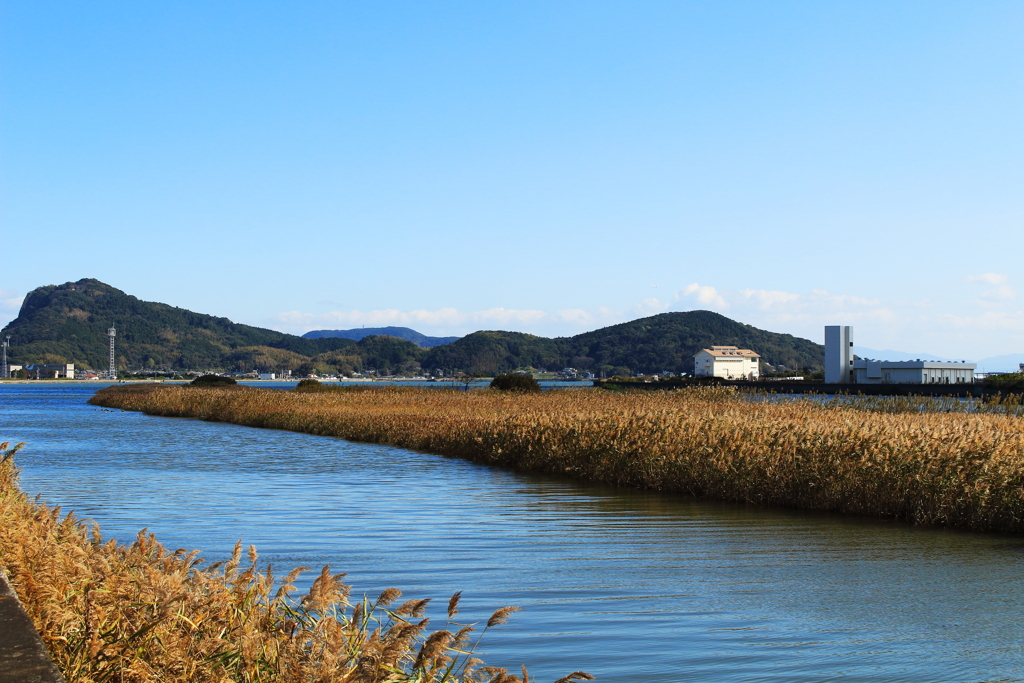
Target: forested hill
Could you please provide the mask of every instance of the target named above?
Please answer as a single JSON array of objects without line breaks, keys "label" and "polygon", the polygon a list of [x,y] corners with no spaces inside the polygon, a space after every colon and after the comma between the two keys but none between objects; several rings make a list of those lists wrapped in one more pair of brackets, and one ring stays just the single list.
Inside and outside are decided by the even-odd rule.
[{"label": "forested hill", "polygon": [[822,345],[787,334],[768,332],[709,311],[692,311],[660,314],[570,337],[550,339],[512,332],[479,332],[468,335],[451,344],[430,349],[421,363],[427,369],[466,369],[487,374],[527,366],[555,369],[570,367],[609,374],[672,372],[692,372],[694,355],[704,348],[714,345],[733,345],[754,350],[773,366],[783,365],[792,370],[803,368],[823,370],[824,350]]},{"label": "forested hill", "polygon": [[789,334],[769,332],[731,319],[709,310],[665,313],[616,325],[567,338],[567,350],[579,367],[592,359],[595,366],[622,366],[642,372],[656,372],[663,370],[692,372],[694,355],[703,349],[715,345],[730,345],[753,350],[761,355],[763,361],[775,366],[782,365],[791,370],[809,368],[816,371],[824,369],[824,346]]},{"label": "forested hill", "polygon": [[348,373],[372,369],[387,374],[442,370],[447,374],[462,372],[491,374],[527,367],[555,370],[570,367],[611,375],[639,372],[692,372],[694,354],[707,346],[729,344],[757,351],[767,363],[792,369],[823,367],[823,346],[785,334],[767,332],[708,311],[661,314],[569,337],[551,339],[517,332],[481,331],[428,350],[397,336],[371,335],[357,341],[336,337],[306,338],[232,322],[225,318],[202,314],[160,303],[146,302],[94,279],[39,288],[28,294],[18,317],[0,333],[11,335],[10,359],[15,363],[75,363],[78,367],[107,368],[108,327],[115,326],[118,370],[148,370],[291,371],[299,373]]},{"label": "forested hill", "polygon": [[368,336],[379,335],[386,335],[407,340],[423,348],[429,348],[444,344],[450,344],[460,338],[456,336],[446,337],[434,337],[425,335],[408,327],[387,326],[378,328],[360,328],[345,330],[315,330],[302,334],[303,338],[311,339],[324,338],[344,338],[358,341]]},{"label": "forested hill", "polygon": [[95,279],[83,279],[76,282],[37,288],[27,295],[18,317],[1,332],[12,337],[9,355],[13,363],[54,362],[74,362],[78,367],[106,368],[108,364],[108,327],[116,327],[116,363],[121,370],[157,369],[242,370],[297,369],[304,364],[347,365],[360,370],[367,361],[376,369],[378,360],[399,359],[395,366],[417,358],[423,351],[410,342],[390,337],[370,337],[360,342],[338,338],[310,339],[237,323],[224,318],[194,312],[165,304],[143,301]]}]

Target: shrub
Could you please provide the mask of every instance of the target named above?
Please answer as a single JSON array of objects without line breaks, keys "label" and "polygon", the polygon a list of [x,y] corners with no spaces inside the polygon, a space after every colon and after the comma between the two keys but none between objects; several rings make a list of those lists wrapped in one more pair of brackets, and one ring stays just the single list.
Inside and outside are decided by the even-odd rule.
[{"label": "shrub", "polygon": [[1015,393],[1024,393],[1024,372],[1019,373],[1009,373],[1001,375],[990,375],[984,381],[984,387],[986,392]]},{"label": "shrub", "polygon": [[234,379],[227,377],[211,374],[196,377],[190,384],[191,386],[204,387],[212,387],[236,385],[238,383]]},{"label": "shrub", "polygon": [[497,375],[490,384],[490,388],[505,391],[536,392],[542,391],[537,381],[530,375],[511,373]]},{"label": "shrub", "polygon": [[314,391],[322,388],[323,386],[317,379],[304,379],[299,381],[294,390],[303,391]]}]

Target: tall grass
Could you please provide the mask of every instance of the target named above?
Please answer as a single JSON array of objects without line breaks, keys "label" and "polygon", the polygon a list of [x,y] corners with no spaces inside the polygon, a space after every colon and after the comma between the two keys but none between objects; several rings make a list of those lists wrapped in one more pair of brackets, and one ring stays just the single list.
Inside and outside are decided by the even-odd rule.
[{"label": "tall grass", "polygon": [[862,410],[885,413],[965,413],[1020,416],[1024,414],[1024,396],[1010,393],[1005,395],[994,394],[981,398],[963,399],[955,397],[835,395],[828,397],[829,401]]},{"label": "tall grass", "polygon": [[[75,516],[28,499],[19,488],[13,457],[22,444],[11,448],[5,443],[0,444],[0,562],[68,683],[171,683],[236,681],[250,683],[369,683],[402,682],[429,683],[483,681],[510,683],[530,680],[524,667],[521,678],[501,668],[487,667],[472,654],[482,632],[505,622],[516,608],[508,607],[495,611],[475,635],[474,626],[457,620],[459,593],[449,600],[444,628],[431,631],[425,616],[429,600],[415,599],[399,603],[400,591],[391,587],[374,600],[353,598],[342,577],[324,566],[305,596],[296,598],[294,585],[304,566],[278,578],[269,567],[261,569],[253,546],[245,554],[240,542],[229,560],[204,568],[196,551],[168,550],[143,529],[132,544],[122,545],[102,539],[98,527],[83,525]],[[580,671],[561,679],[561,683],[591,678]]]},{"label": "tall grass", "polygon": [[872,516],[976,530],[1024,531],[1024,423],[1014,415],[979,412],[946,413],[864,408],[839,401],[752,401],[725,387],[701,387],[671,392],[626,392],[584,391],[519,394],[491,391],[463,392],[406,388],[371,388],[329,392],[289,392],[244,387],[231,391],[168,387],[113,387],[98,392],[92,403],[160,415],[187,417],[296,431],[399,446],[526,470],[557,473],[593,481],[721,499]]}]

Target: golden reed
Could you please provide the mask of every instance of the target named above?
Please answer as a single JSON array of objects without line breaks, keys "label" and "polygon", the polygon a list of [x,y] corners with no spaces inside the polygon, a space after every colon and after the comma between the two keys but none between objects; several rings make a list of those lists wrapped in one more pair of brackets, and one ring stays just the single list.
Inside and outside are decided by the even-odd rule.
[{"label": "golden reed", "polygon": [[308,391],[286,391],[240,387],[207,390],[193,387],[139,386],[104,388],[91,403],[157,415],[185,417],[288,430],[398,446],[525,470],[557,473],[597,482],[728,500],[879,517],[974,530],[1024,531],[1024,422],[1011,411],[921,412],[906,402],[891,406],[877,401],[752,400],[727,388],[708,387],[666,392],[559,391],[530,394],[375,387]]},{"label": "golden reed", "polygon": [[[388,588],[376,600],[350,599],[350,587],[325,566],[303,598],[293,597],[295,580],[305,568],[297,568],[282,578],[258,567],[256,552],[251,545],[244,559],[240,542],[229,561],[204,568],[195,551],[169,551],[143,530],[130,545],[102,539],[97,527],[83,525],[76,517],[31,500],[20,490],[13,457],[21,445],[0,444],[0,562],[68,683],[309,683],[466,683],[473,681],[512,683],[530,680],[524,666],[521,677],[500,668],[487,667],[472,654],[483,632],[505,622],[516,607],[496,610],[476,636],[472,625],[457,621],[459,593],[448,602],[445,627],[430,632],[425,614],[428,600],[411,600],[398,604],[400,590]],[[592,678],[581,671],[560,679],[561,683]]]}]

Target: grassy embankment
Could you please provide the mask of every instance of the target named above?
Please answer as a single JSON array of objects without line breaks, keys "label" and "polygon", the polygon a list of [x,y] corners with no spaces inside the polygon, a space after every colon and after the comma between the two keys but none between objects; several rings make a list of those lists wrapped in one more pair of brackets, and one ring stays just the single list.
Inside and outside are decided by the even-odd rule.
[{"label": "grassy embankment", "polygon": [[726,388],[698,388],[684,391],[621,393],[583,391],[519,394],[490,391],[466,392],[396,388],[356,388],[289,392],[247,388],[212,390],[183,387],[112,387],[98,392],[92,403],[158,415],[186,417],[289,430],[399,446],[525,470],[557,473],[593,481],[721,499],[871,516],[975,530],[1024,531],[1024,427],[1015,402],[975,404],[969,412],[945,412],[964,409],[965,403],[926,399],[841,399],[822,401],[751,401]]},{"label": "grassy embankment", "polygon": [[[13,456],[18,449],[0,443],[0,562],[59,668],[69,683],[208,683],[234,681],[251,683],[366,683],[405,682],[428,683],[482,681],[517,683],[520,678],[501,669],[485,667],[471,655],[478,638],[470,626],[458,623],[458,593],[449,601],[445,628],[430,632],[424,616],[429,600],[410,600],[397,605],[401,592],[390,588],[374,600],[349,600],[350,588],[325,566],[304,598],[293,599],[293,583],[304,568],[298,568],[282,578],[258,567],[255,549],[250,546],[245,562],[240,542],[229,561],[204,568],[195,551],[169,551],[143,530],[131,545],[102,540],[98,528],[86,526],[73,516],[30,499],[19,489]],[[504,622],[516,608],[504,608],[492,614],[483,631]],[[576,671],[561,682],[590,677]]]}]

